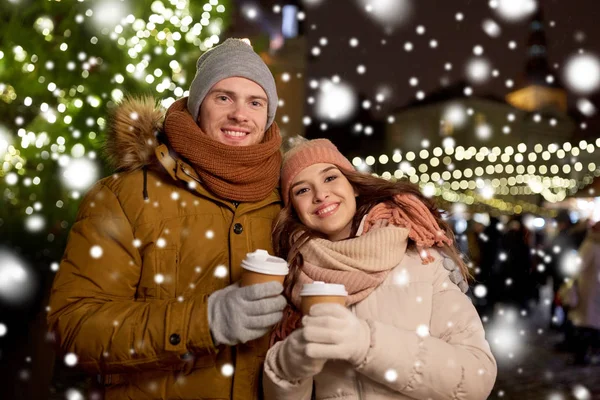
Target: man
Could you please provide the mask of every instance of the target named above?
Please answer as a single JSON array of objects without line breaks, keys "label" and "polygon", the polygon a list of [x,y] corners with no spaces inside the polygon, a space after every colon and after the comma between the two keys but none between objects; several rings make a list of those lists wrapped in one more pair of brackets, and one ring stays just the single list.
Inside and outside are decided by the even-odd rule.
[{"label": "man", "polygon": [[98,182],[83,199],[52,289],[48,322],[62,352],[75,354],[79,366],[101,377],[107,399],[258,399],[260,375],[268,343],[267,331],[281,319],[285,302],[279,282],[240,288],[236,283],[242,274],[240,264],[247,253],[261,248],[272,252],[270,227],[281,206],[277,189],[281,161],[279,129],[273,121],[278,103],[274,78],[260,57],[244,41],[231,39],[200,56],[189,96],[172,104],[163,120],[152,99],[128,99],[114,112],[106,151],[119,172]]}]

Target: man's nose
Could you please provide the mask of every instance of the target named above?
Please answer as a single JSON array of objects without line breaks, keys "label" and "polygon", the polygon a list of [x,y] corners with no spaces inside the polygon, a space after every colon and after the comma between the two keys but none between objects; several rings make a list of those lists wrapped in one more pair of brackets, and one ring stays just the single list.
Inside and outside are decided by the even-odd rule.
[{"label": "man's nose", "polygon": [[234,104],[229,114],[229,118],[236,121],[240,122],[249,120],[244,106],[238,103]]}]

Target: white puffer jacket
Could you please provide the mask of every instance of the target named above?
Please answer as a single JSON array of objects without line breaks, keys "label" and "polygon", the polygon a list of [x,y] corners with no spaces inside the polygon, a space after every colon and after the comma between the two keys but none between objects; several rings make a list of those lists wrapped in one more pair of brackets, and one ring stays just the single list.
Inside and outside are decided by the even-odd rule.
[{"label": "white puffer jacket", "polygon": [[[413,251],[408,251],[398,266],[393,269],[384,282],[365,299],[352,307],[352,311],[360,318],[367,321],[371,329],[371,343],[366,359],[356,370],[346,361],[328,361],[321,373],[314,377],[316,399],[321,400],[440,399],[467,400],[486,399],[493,387],[497,372],[496,362],[490,350],[481,321],[471,301],[449,278],[449,271],[442,266],[442,256],[434,250],[430,250],[436,261],[424,266],[418,254]],[[266,357],[263,382],[266,399],[311,400],[313,378],[291,382],[281,377],[281,366],[276,364],[278,350],[283,342],[279,342],[270,349]]]}]

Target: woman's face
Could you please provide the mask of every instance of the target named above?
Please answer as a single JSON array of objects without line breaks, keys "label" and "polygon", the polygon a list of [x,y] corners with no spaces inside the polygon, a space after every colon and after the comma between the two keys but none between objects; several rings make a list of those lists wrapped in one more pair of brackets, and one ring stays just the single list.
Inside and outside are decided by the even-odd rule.
[{"label": "woman's face", "polygon": [[292,204],[302,223],[311,229],[325,234],[329,240],[336,241],[350,237],[353,218],[356,212],[356,193],[349,181],[335,165],[326,163],[320,163],[309,166],[296,175],[290,186],[290,197]]}]

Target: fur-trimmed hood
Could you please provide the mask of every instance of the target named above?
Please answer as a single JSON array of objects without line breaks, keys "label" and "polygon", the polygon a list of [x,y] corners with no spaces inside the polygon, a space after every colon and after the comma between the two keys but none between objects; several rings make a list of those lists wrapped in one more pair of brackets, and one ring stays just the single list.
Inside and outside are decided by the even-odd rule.
[{"label": "fur-trimmed hood", "polygon": [[155,150],[159,143],[157,136],[162,130],[165,111],[153,97],[149,96],[128,97],[113,110],[109,118],[109,127],[104,148],[106,157],[113,168],[121,172],[137,170],[156,162]]}]

